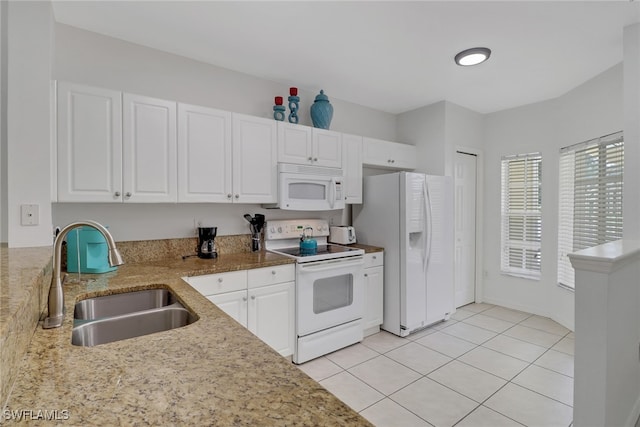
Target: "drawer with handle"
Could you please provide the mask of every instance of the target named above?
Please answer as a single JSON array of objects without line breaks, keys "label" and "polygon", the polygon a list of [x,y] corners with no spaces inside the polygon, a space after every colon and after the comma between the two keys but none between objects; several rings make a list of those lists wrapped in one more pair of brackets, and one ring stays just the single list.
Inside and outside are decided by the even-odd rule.
[{"label": "drawer with handle", "polygon": [[200,293],[204,295],[214,295],[234,291],[242,290],[247,288],[247,273],[245,269],[240,271],[236,271],[214,274],[190,277],[187,278],[187,282]]},{"label": "drawer with handle", "polygon": [[286,264],[288,265],[283,265],[253,269],[248,271],[248,287],[253,288],[280,283],[295,281],[295,264]]},{"label": "drawer with handle", "polygon": [[364,268],[376,267],[377,266],[382,266],[383,264],[384,257],[383,256],[384,252],[375,252],[373,253],[368,253],[364,255]]}]

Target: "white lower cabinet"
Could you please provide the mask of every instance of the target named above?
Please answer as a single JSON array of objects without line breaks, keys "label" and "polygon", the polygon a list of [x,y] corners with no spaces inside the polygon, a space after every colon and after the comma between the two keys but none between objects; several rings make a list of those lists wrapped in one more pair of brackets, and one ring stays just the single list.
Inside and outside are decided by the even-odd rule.
[{"label": "white lower cabinet", "polygon": [[295,266],[293,264],[184,278],[189,284],[215,304],[222,310],[282,355],[287,357],[293,355],[295,326]]},{"label": "white lower cabinet", "polygon": [[363,270],[364,280],[364,312],[363,323],[364,337],[373,334],[380,330],[380,326],[383,322],[383,305],[384,281],[383,252],[368,253],[364,255],[365,267]]},{"label": "white lower cabinet", "polygon": [[248,290],[248,305],[247,326],[249,330],[283,356],[289,356],[293,354],[294,344],[294,298],[295,286],[294,281],[280,284],[255,288]]}]

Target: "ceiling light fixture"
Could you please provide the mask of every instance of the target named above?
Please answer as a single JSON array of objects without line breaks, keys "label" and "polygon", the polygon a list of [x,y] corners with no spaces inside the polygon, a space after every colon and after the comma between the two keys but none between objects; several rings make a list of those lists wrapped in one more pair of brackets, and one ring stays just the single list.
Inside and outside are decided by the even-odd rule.
[{"label": "ceiling light fixture", "polygon": [[464,66],[470,66],[479,64],[485,61],[489,58],[491,54],[491,50],[487,48],[483,47],[477,47],[475,48],[467,49],[459,53],[455,57],[455,61],[457,65]]}]

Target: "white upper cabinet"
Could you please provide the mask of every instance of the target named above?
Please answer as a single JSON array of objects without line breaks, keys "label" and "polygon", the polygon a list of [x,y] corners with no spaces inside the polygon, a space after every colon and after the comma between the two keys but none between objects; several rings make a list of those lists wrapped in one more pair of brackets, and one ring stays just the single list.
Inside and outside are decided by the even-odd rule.
[{"label": "white upper cabinet", "polygon": [[371,138],[363,137],[363,165],[368,166],[380,167],[387,169],[404,169],[411,170],[415,169],[417,165],[416,152],[416,147],[411,145],[392,142]]},{"label": "white upper cabinet", "polygon": [[63,82],[59,82],[57,106],[57,166],[58,202],[177,202],[176,106],[174,102],[127,94],[115,91]]},{"label": "white upper cabinet", "polygon": [[346,183],[345,190],[345,203],[350,204],[362,204],[362,185],[363,181],[362,160],[362,136],[343,134],[342,137],[343,164]]},{"label": "white upper cabinet", "polygon": [[282,122],[277,122],[278,156],[278,161],[284,163],[288,163],[309,165],[313,162],[311,129],[310,127]]},{"label": "white upper cabinet", "polygon": [[62,82],[58,82],[57,100],[57,184],[58,202],[109,202],[121,200],[122,184],[122,109],[121,92]]},{"label": "white upper cabinet", "polygon": [[342,135],[336,132],[283,122],[278,122],[278,162],[319,166],[342,168]]},{"label": "white upper cabinet", "polygon": [[342,134],[337,132],[322,129],[312,128],[312,146],[313,164],[317,166],[321,166],[341,168],[343,166],[342,157]]},{"label": "white upper cabinet", "polygon": [[236,113],[232,113],[233,141],[233,180],[233,201],[239,203],[275,203],[277,199],[277,134],[276,121]]},{"label": "white upper cabinet", "polygon": [[184,104],[178,104],[178,202],[232,202],[232,144],[231,112]]},{"label": "white upper cabinet", "polygon": [[176,106],[175,102],[124,93],[123,98],[123,180],[124,200],[135,202],[177,202],[177,165]]}]

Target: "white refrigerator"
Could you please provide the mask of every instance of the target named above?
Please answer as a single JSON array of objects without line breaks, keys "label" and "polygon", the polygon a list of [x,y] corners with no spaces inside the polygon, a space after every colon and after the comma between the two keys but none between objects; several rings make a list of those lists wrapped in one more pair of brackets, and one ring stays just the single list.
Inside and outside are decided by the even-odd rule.
[{"label": "white refrigerator", "polygon": [[382,329],[400,336],[406,336],[437,322],[447,319],[454,310],[454,206],[452,177],[426,175],[418,173],[400,172],[388,174],[369,176],[364,179],[363,204],[353,206],[353,223],[360,243],[384,247],[384,315]]}]

